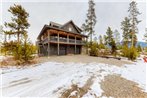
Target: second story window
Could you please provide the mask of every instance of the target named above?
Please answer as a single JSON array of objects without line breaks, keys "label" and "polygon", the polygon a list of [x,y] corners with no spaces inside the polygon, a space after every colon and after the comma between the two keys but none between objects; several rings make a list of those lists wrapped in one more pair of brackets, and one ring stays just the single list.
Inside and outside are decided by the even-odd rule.
[{"label": "second story window", "polygon": [[69,31],[72,31],[72,29],[73,28],[69,27]]}]

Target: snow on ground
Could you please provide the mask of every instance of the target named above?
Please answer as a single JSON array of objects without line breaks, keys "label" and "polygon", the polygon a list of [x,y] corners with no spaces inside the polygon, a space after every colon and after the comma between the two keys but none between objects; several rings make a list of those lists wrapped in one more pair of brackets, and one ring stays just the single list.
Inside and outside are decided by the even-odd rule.
[{"label": "snow on ground", "polygon": [[[112,65],[97,63],[94,62],[85,64],[83,63],[66,63],[48,62],[36,65],[36,66],[29,67],[17,69],[18,68],[13,68],[7,69],[3,68],[1,75],[2,79],[0,86],[2,90],[2,95],[5,97],[43,97],[58,98],[64,90],[68,89],[70,88],[72,84],[76,84],[80,87],[82,87],[90,77],[94,76],[93,83],[90,90],[89,89],[88,93],[83,96],[83,98],[88,97],[94,97],[94,93],[97,96],[101,96],[102,92],[103,92],[100,86],[99,82],[100,82],[105,78],[103,77],[109,74],[119,74],[123,77],[129,80],[131,80],[138,83],[140,87],[144,90],[145,90],[146,82],[146,63],[143,62],[143,60],[138,60],[138,61],[131,65],[126,65],[122,67],[119,67]],[[71,94],[75,94],[77,92],[75,92]]]}]

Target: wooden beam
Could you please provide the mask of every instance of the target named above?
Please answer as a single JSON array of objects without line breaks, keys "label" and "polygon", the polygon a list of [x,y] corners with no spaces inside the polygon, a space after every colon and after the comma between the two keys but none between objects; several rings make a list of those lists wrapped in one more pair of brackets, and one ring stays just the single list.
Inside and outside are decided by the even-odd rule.
[{"label": "wooden beam", "polygon": [[67,43],[69,43],[69,33],[67,36]]},{"label": "wooden beam", "polygon": [[40,56],[40,47],[41,46],[37,45],[38,49],[38,56]]},{"label": "wooden beam", "polygon": [[58,56],[60,54],[60,50],[59,39],[59,32],[58,34],[58,47],[57,45]]},{"label": "wooden beam", "polygon": [[76,35],[75,37],[75,55],[76,53]]},{"label": "wooden beam", "polygon": [[49,44],[50,38],[50,33],[51,32],[47,31],[48,37],[48,43],[47,41],[48,45],[48,58],[50,54],[50,42]]}]

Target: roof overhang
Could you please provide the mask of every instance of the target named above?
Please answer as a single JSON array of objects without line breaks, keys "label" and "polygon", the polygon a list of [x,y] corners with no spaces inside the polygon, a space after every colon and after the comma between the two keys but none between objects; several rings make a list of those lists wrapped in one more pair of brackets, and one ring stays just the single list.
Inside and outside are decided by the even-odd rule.
[{"label": "roof overhang", "polygon": [[62,31],[73,34],[78,35],[80,35],[84,37],[89,37],[87,35],[75,33],[71,32],[58,28],[53,27],[48,25],[44,25],[44,26],[41,31],[37,38],[38,39],[46,30],[51,29]]}]

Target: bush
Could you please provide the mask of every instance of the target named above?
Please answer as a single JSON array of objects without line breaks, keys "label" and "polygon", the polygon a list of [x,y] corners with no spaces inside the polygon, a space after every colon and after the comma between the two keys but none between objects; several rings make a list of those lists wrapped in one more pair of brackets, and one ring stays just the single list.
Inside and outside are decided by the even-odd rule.
[{"label": "bush", "polygon": [[91,43],[90,49],[89,54],[90,52],[90,56],[98,56],[98,47],[97,49],[98,46],[96,42],[92,42],[94,43]]},{"label": "bush", "polygon": [[127,47],[126,45],[122,47],[122,56],[127,57],[128,57],[129,51],[128,45]]},{"label": "bush", "polygon": [[100,49],[105,49],[106,48],[104,44],[99,44],[98,47]]},{"label": "bush", "polygon": [[142,52],[142,49],[140,45],[137,46],[137,51],[140,52]]},{"label": "bush", "polygon": [[111,45],[111,50],[112,54],[116,55],[116,51],[117,49],[116,44],[114,40],[112,40]]},{"label": "bush", "polygon": [[137,58],[138,54],[137,49],[135,47],[131,47],[129,48],[128,46],[124,46],[122,49],[122,56],[126,57],[130,60],[135,60]]},{"label": "bush", "polygon": [[133,60],[135,60],[137,58],[138,54],[137,49],[135,47],[131,47],[130,49],[129,47],[129,54],[128,59]]}]

